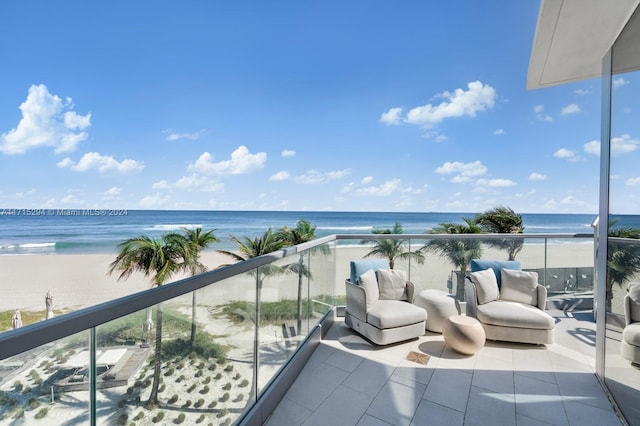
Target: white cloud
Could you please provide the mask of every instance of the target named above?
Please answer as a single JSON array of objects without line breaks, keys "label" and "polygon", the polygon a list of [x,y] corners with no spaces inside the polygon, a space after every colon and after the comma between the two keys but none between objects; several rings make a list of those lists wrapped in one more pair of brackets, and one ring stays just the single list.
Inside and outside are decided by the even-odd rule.
[{"label": "white cloud", "polygon": [[205,192],[218,192],[224,190],[224,184],[213,180],[205,176],[195,173],[181,177],[173,183],[171,183],[164,179],[152,184],[152,189],[157,190],[163,190],[178,189],[182,191],[188,191],[197,190]]},{"label": "white cloud", "polygon": [[435,141],[439,143],[444,142],[448,140],[448,137],[444,135],[439,135],[435,137]]},{"label": "white cloud", "polygon": [[308,170],[305,174],[297,176],[294,180],[298,183],[305,184],[316,184],[323,183],[344,178],[350,175],[352,169],[344,169],[342,170],[326,172],[321,172],[314,170]]},{"label": "white cloud", "polygon": [[152,189],[160,190],[164,190],[172,188],[171,187],[171,186],[168,181],[167,181],[163,179],[163,180],[156,182],[152,184]]},{"label": "white cloud", "polygon": [[586,95],[591,93],[591,91],[590,90],[582,89],[578,89],[574,91],[574,93],[581,96]]},{"label": "white cloud", "polygon": [[611,138],[611,151],[612,155],[618,155],[635,151],[637,150],[640,144],[640,140],[632,139],[629,134],[623,134],[622,136]]},{"label": "white cloud", "polygon": [[69,194],[61,199],[59,203],[66,205],[71,205],[78,206],[84,203],[83,202],[83,201],[78,198],[74,195],[73,194]]},{"label": "white cloud", "polygon": [[509,179],[505,179],[499,178],[501,179],[479,179],[475,182],[477,186],[500,187],[508,187],[518,185],[513,181]]},{"label": "white cloud", "polygon": [[[611,138],[611,155],[616,156],[636,151],[640,145],[640,140],[634,139],[628,134],[623,134],[622,136]],[[586,153],[598,156],[600,155],[601,146],[600,141],[594,140],[584,144],[583,148]]]},{"label": "white cloud", "polygon": [[355,182],[350,182],[348,183],[343,185],[342,188],[341,192],[344,193],[348,193],[352,191],[355,187]]},{"label": "white cloud", "polygon": [[117,187],[113,187],[104,192],[104,195],[109,196],[116,196],[120,194],[121,192],[121,188]]},{"label": "white cloud", "polygon": [[287,180],[290,176],[289,172],[287,171],[281,171],[272,175],[269,179],[271,181],[282,181]]},{"label": "white cloud", "polygon": [[401,186],[400,191],[401,193],[406,194],[421,194],[425,192],[428,188],[430,186],[426,184],[421,187],[415,188],[411,186]]},{"label": "white cloud", "polygon": [[529,176],[528,180],[529,179],[531,181],[539,181],[546,180],[547,176],[546,175],[535,172],[532,172]]},{"label": "white cloud", "polygon": [[640,177],[633,177],[635,178],[630,178],[626,180],[625,184],[629,186],[640,186]]},{"label": "white cloud", "polygon": [[169,200],[169,196],[165,194],[155,193],[157,194],[148,195],[142,198],[139,204],[142,208],[148,209],[165,206]]},{"label": "white cloud", "polygon": [[621,77],[617,78],[612,79],[612,88],[615,89],[622,87],[629,84],[629,81],[628,81]]},{"label": "white cloud", "polygon": [[551,116],[545,113],[545,110],[543,105],[538,105],[534,107],[534,112],[536,113],[536,117],[539,121],[552,122],[553,120]]},{"label": "white cloud", "polygon": [[361,184],[366,185],[367,185],[374,181],[374,178],[371,176],[367,176],[361,179]]},{"label": "white cloud", "polygon": [[211,181],[206,177],[197,173],[193,173],[193,174],[186,176],[181,177],[175,182],[173,186],[178,189],[185,190],[201,188],[208,184]]},{"label": "white cloud", "polygon": [[355,193],[358,195],[367,196],[388,196],[397,191],[401,188],[401,179],[392,179],[394,180],[387,181],[383,183],[379,186],[373,186],[361,188],[356,189]]},{"label": "white cloud", "polygon": [[296,155],[296,151],[294,150],[284,149],[281,153],[281,157],[286,158],[292,157]]},{"label": "white cloud", "polygon": [[601,147],[600,141],[594,140],[584,144],[583,147],[584,152],[590,154],[598,156],[600,155],[600,145]]},{"label": "white cloud", "polygon": [[73,110],[72,100],[68,97],[64,103],[59,96],[50,94],[46,86],[41,84],[39,85],[32,85],[29,89],[27,98],[19,107],[22,112],[22,117],[16,128],[0,135],[0,152],[7,154],[21,154],[31,149],[39,147],[53,147],[56,153],[73,151],[79,143],[87,139],[88,135],[84,130],[90,126],[91,114],[79,115]]},{"label": "white cloud", "polygon": [[578,206],[583,206],[587,204],[584,201],[580,200],[575,197],[571,195],[568,196],[561,200],[561,204],[567,205]]},{"label": "white cloud", "polygon": [[561,111],[561,115],[566,115],[578,113],[582,112],[578,104],[572,104],[565,106]]},{"label": "white cloud", "polygon": [[167,129],[162,132],[167,134],[166,139],[168,141],[176,141],[182,139],[195,140],[199,139],[202,134],[206,131],[206,129],[202,129],[196,132],[188,133],[182,133],[174,132],[173,129]]},{"label": "white cloud", "polygon": [[231,160],[225,160],[218,162],[213,162],[214,158],[209,152],[205,152],[197,159],[195,163],[189,164],[188,169],[194,171],[204,174],[220,174],[231,175],[248,173],[259,170],[263,168],[267,158],[267,154],[263,152],[251,154],[246,146],[241,146],[231,153]]},{"label": "white cloud", "polygon": [[553,156],[557,158],[566,159],[569,161],[577,161],[578,157],[575,151],[562,148],[554,152]]},{"label": "white cloud", "polygon": [[61,168],[71,167],[75,165],[75,162],[73,161],[68,157],[65,158],[57,163],[57,166]]},{"label": "white cloud", "polygon": [[518,193],[514,195],[518,198],[520,198],[529,197],[535,194],[537,190],[533,189],[525,193]]},{"label": "white cloud", "polygon": [[462,175],[457,175],[459,176],[454,176],[451,180],[452,183],[465,183],[472,182],[473,180],[471,177]]},{"label": "white cloud", "polygon": [[397,125],[401,123],[402,119],[402,108],[398,107],[394,107],[385,113],[381,113],[380,122],[387,125]]},{"label": "white cloud", "polygon": [[501,127],[500,129],[496,129],[493,133],[495,135],[505,135],[506,133]]},{"label": "white cloud", "polygon": [[35,188],[32,188],[24,192],[19,192],[15,193],[15,196],[19,198],[22,198],[27,197],[36,193],[37,192]]},{"label": "white cloud", "polygon": [[484,111],[493,107],[495,103],[496,93],[494,88],[479,81],[475,81],[467,84],[467,91],[458,87],[453,93],[446,91],[435,96],[446,100],[437,105],[427,104],[413,108],[407,112],[404,118],[402,118],[403,109],[399,107],[395,107],[390,109],[381,115],[380,121],[385,124],[390,125],[396,125],[402,122],[423,126],[428,128],[437,125],[445,119],[464,116],[475,117],[478,112]]},{"label": "white cloud", "polygon": [[482,175],[486,173],[488,169],[479,160],[471,163],[453,162],[446,162],[435,170],[436,173],[445,175],[452,174],[459,175],[453,178],[459,183],[468,181],[468,178]]},{"label": "white cloud", "polygon": [[57,166],[63,168],[69,168],[74,171],[82,172],[94,169],[101,173],[112,171],[122,173],[139,172],[143,170],[145,166],[143,162],[135,161],[137,160],[126,159],[120,162],[116,161],[112,156],[106,155],[102,155],[97,152],[90,152],[83,155],[77,163],[67,157],[57,163]]}]

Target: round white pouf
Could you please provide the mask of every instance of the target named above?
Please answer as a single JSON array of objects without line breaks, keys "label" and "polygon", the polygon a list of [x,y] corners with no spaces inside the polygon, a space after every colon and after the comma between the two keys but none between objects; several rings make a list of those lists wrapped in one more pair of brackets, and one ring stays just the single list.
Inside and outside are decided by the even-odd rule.
[{"label": "round white pouf", "polygon": [[447,293],[440,290],[431,289],[421,291],[416,297],[414,301],[414,305],[421,307],[427,311],[426,329],[433,332],[442,333],[444,324],[448,317],[452,315],[458,315],[459,313],[456,307],[454,298]]},{"label": "round white pouf", "polygon": [[457,352],[467,355],[474,355],[480,348],[484,346],[486,339],[485,331],[479,321],[474,318],[462,315],[454,315],[449,317],[445,323],[443,331],[443,335],[445,342],[453,348]]}]

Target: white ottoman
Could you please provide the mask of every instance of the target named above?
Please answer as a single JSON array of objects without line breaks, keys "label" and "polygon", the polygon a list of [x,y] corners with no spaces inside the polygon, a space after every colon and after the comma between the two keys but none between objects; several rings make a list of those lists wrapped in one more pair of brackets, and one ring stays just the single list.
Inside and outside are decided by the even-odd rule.
[{"label": "white ottoman", "polygon": [[462,315],[453,315],[446,320],[443,331],[443,337],[446,343],[450,346],[457,352],[467,355],[473,355],[485,344],[486,336],[484,329],[480,323],[474,318]]},{"label": "white ottoman", "polygon": [[444,324],[448,317],[452,315],[458,315],[459,313],[456,307],[454,298],[446,292],[439,290],[432,289],[421,291],[416,297],[414,301],[414,305],[421,307],[427,311],[426,329],[433,332],[442,333]]}]

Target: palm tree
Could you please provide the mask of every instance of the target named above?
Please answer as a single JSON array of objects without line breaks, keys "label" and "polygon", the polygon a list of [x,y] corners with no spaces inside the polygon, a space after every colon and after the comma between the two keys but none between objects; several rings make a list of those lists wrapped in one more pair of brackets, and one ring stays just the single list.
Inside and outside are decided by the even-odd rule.
[{"label": "palm tree", "polygon": [[[186,254],[184,261],[184,268],[190,272],[191,277],[207,271],[207,267],[200,262],[200,253],[214,243],[219,242],[219,240],[214,234],[214,230],[203,231],[202,227],[198,227],[193,229],[186,228],[182,228],[182,239],[183,249]],[[195,344],[196,334],[197,330],[196,317],[196,291],[192,291],[192,308],[191,335],[190,341],[193,348]]]},{"label": "palm tree", "polygon": [[[315,237],[316,226],[311,224],[309,221],[302,219],[296,223],[296,227],[292,228],[284,226],[277,232],[277,237],[283,241],[288,245],[294,246],[300,244],[313,240]],[[297,333],[300,334],[302,326],[302,299],[303,277],[311,279],[311,272],[305,264],[304,259],[305,253],[300,253],[298,262],[290,265],[291,271],[298,274],[297,314]],[[327,246],[323,245],[312,249],[310,253],[318,250],[323,254],[327,254],[331,251]]]},{"label": "palm tree", "polygon": [[[373,241],[373,248],[363,257],[369,257],[374,256],[387,258],[390,269],[394,269],[396,259],[397,260],[414,260],[419,264],[424,264],[424,255],[419,251],[411,251],[406,248],[406,240],[402,239],[379,239]],[[373,229],[372,234],[402,234],[403,230],[402,225],[398,222],[396,222],[392,229],[374,230]],[[370,241],[364,240],[360,243],[363,244],[367,243]]]},{"label": "palm tree", "polygon": [[[161,286],[175,274],[183,269],[185,256],[181,242],[181,236],[175,233],[163,235],[161,239],[153,239],[145,235],[128,239],[118,245],[120,252],[114,261],[110,265],[108,272],[109,276],[119,270],[118,280],[126,279],[134,272],[141,272],[147,277],[151,277],[152,287]],[[151,393],[146,405],[153,406],[158,404],[158,389],[159,385],[162,354],[162,304],[157,304],[156,309],[156,328],[155,339],[154,372]]]},{"label": "palm tree", "polygon": [[[509,207],[499,206],[479,214],[475,216],[475,221],[480,227],[483,232],[488,233],[523,233],[524,229],[523,222],[521,215],[516,213]],[[502,250],[506,250],[508,255],[508,260],[515,260],[516,256],[523,248],[523,239],[503,239],[501,240],[491,240],[485,241],[488,245]]]},{"label": "palm tree", "polygon": [[[277,237],[270,227],[264,233],[261,237],[255,237],[252,239],[246,236],[241,239],[229,234],[229,239],[236,244],[238,251],[236,252],[222,250],[218,250],[219,253],[229,256],[239,262],[244,261],[274,252],[281,249],[285,246],[285,242]],[[257,291],[255,313],[254,352],[255,356],[258,356],[259,331],[260,317],[261,293],[263,281],[266,277],[284,272],[287,269],[278,266],[270,262],[269,264],[259,267],[255,274],[256,278]],[[253,376],[253,382],[250,394],[255,396],[257,387],[257,369]]]},{"label": "palm tree", "polygon": [[[606,283],[606,311],[610,313],[612,308],[613,288],[614,283],[621,286],[635,274],[640,272],[640,245],[634,243],[616,242],[608,242],[608,253]],[[609,237],[630,239],[640,239],[640,229],[623,227],[613,228],[617,220],[612,220],[609,225],[608,233]]]},{"label": "palm tree", "polygon": [[[467,274],[471,259],[478,258],[481,256],[481,243],[479,239],[436,239],[428,242],[423,248],[423,250],[435,253],[448,259],[455,267],[460,269],[460,276],[458,277],[456,291],[456,298],[461,301],[465,300],[464,289],[464,279]],[[435,227],[428,233],[435,234],[476,234],[481,233],[480,227],[471,219],[467,218],[463,218],[465,224],[451,223],[442,223]]]}]

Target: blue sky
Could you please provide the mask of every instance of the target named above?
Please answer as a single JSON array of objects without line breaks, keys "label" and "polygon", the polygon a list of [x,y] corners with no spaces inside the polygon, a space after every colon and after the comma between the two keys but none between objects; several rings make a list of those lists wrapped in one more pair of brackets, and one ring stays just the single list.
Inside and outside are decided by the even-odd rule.
[{"label": "blue sky", "polygon": [[[406,211],[478,212],[501,204],[522,212],[597,212],[600,122],[600,79],[546,89],[527,92],[525,85],[539,2],[487,1],[282,1],[93,2],[79,1],[10,1],[0,3],[0,54],[3,59],[0,82],[0,202],[3,208],[73,208]],[[634,136],[619,134],[623,144],[636,147]]]}]

